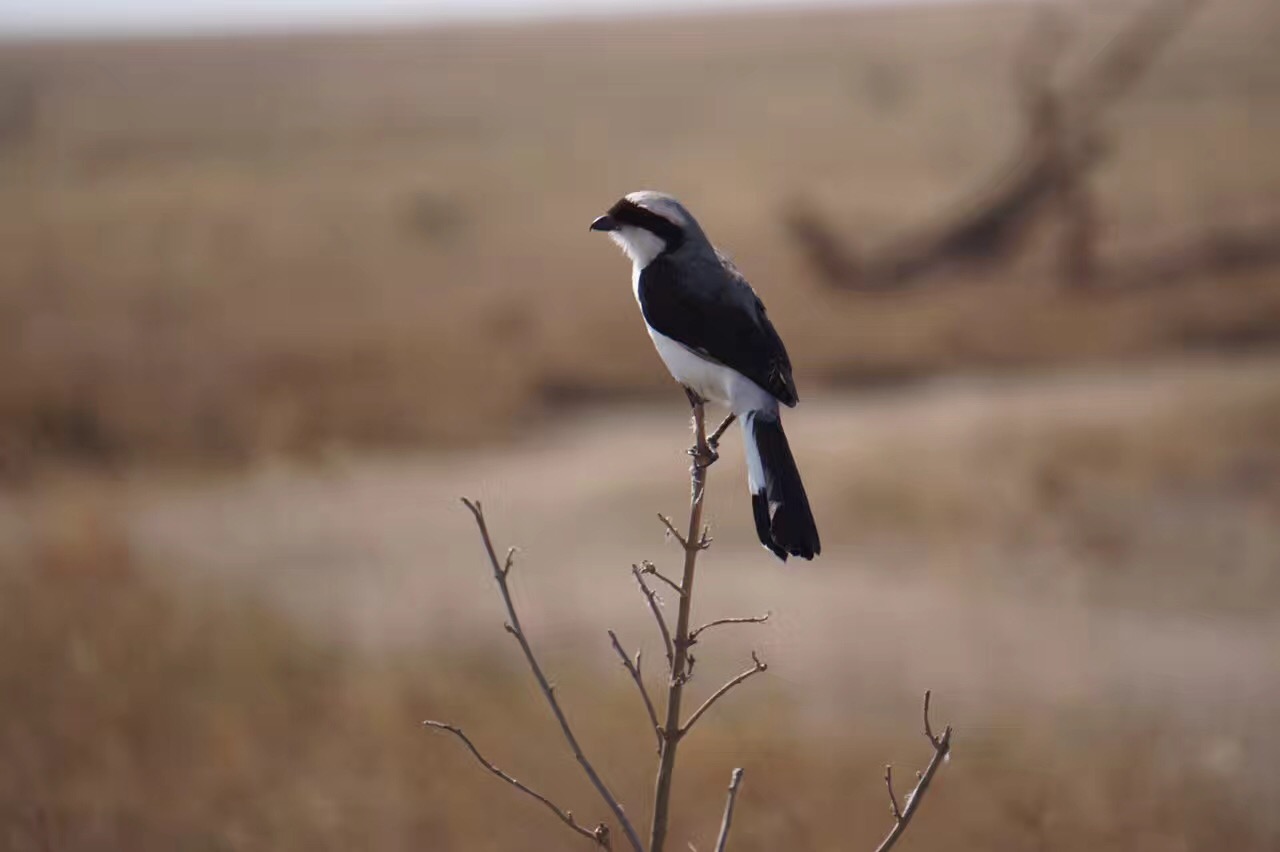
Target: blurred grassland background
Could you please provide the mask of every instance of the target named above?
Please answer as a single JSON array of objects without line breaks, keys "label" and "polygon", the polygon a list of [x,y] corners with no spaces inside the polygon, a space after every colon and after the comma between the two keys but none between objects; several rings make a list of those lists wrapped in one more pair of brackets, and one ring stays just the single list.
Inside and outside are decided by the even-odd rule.
[{"label": "blurred grassland background", "polygon": [[[603,637],[606,625],[661,659],[626,569],[634,561],[675,559],[652,515],[684,504],[685,404],[651,350],[628,286],[625,260],[585,226],[623,192],[647,186],[677,192],[755,284],[789,347],[804,402],[787,420],[825,540],[818,563],[780,569],[753,543],[736,435],[711,473],[712,550],[699,602],[707,617],[774,611],[768,627],[707,640],[694,689],[710,689],[756,646],[772,667],[708,717],[687,749],[675,836],[710,849],[730,767],[747,767],[733,849],[870,849],[889,822],[880,772],[892,760],[904,778],[922,761],[918,693],[934,688],[936,718],[957,725],[956,752],[905,844],[918,849],[1268,850],[1279,846],[1280,626],[1280,266],[1204,272],[1167,287],[1085,294],[1057,286],[1045,254],[893,296],[825,289],[780,224],[793,198],[810,197],[859,242],[873,246],[951,206],[1015,148],[1020,126],[1011,67],[1030,20],[1025,6],[997,3],[509,24],[325,35],[0,44],[0,848],[16,850],[570,849],[573,836],[416,724],[426,716],[460,722],[493,758],[593,820],[600,814],[502,632],[497,603],[459,494],[484,498],[498,543],[522,545],[517,600],[592,753],[644,823],[652,755],[641,712]],[[1280,8],[1265,0],[1217,0],[1195,17],[1106,119],[1108,156],[1092,180],[1101,200],[1104,259],[1280,217]],[[1072,68],[1100,51],[1134,3],[1073,5]]]}]

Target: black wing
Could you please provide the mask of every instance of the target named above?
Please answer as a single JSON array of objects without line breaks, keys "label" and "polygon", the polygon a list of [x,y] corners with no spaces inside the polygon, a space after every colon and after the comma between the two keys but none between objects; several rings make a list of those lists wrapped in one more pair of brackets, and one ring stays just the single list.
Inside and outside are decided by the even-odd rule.
[{"label": "black wing", "polygon": [[725,261],[718,268],[696,269],[697,274],[708,273],[726,276],[722,287],[697,286],[683,280],[677,265],[664,255],[653,261],[641,273],[637,293],[644,318],[650,327],[708,359],[735,370],[753,381],[787,406],[794,406],[798,400],[789,357],[760,300],[736,270]]}]

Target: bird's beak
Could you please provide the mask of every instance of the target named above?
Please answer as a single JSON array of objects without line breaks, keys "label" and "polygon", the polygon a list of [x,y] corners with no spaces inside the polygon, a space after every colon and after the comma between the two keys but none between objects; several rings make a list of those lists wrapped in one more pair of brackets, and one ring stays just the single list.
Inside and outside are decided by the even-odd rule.
[{"label": "bird's beak", "polygon": [[595,219],[590,226],[590,231],[597,231],[608,232],[617,230],[619,226],[615,219],[606,214]]}]

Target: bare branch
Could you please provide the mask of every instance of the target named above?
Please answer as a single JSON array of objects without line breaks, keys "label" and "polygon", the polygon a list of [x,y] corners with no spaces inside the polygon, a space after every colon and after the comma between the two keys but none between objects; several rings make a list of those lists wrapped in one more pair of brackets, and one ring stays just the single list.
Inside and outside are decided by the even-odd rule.
[{"label": "bare branch", "polygon": [[886,767],[885,778],[895,819],[893,827],[877,848],[875,852],[888,852],[904,832],[923,799],[933,777],[950,752],[952,729],[948,724],[940,736],[934,736],[929,714],[931,693],[926,691],[924,697],[923,721],[924,725],[924,733],[935,752],[925,770],[917,775],[918,779],[914,788],[907,794],[905,807],[900,809],[894,794],[892,784],[891,767]]},{"label": "bare branch", "polygon": [[1056,96],[1053,77],[1069,41],[1069,34],[1061,5],[1057,3],[1039,4],[1032,13],[1032,21],[1013,59],[1014,83],[1023,98],[1023,109],[1033,113],[1042,107],[1043,98]]},{"label": "bare branch", "polygon": [[716,845],[716,852],[724,852],[727,846],[727,842],[732,820],[736,799],[742,780],[744,772],[742,768],[736,768],[732,771],[725,809]]},{"label": "bare branch", "polygon": [[1160,51],[1186,24],[1194,13],[1206,4],[1206,0],[1152,0],[1145,7],[1133,16],[1125,26],[1085,68],[1079,79],[1065,87],[1066,94],[1072,98],[1077,121],[1086,123],[1096,120],[1097,114],[1129,90],[1146,71]]},{"label": "bare branch", "polygon": [[431,720],[424,720],[423,725],[453,734],[463,743],[479,763],[490,772],[527,795],[537,800],[550,810],[563,822],[576,832],[594,841],[604,849],[610,849],[607,826],[602,824],[590,829],[577,822],[571,812],[558,806],[544,795],[534,790],[502,770],[483,756],[470,739],[460,728],[449,724]]},{"label": "bare branch", "polygon": [[688,539],[677,530],[670,519],[666,515],[659,513],[657,516],[665,527],[668,534],[676,539],[685,550],[689,548]]},{"label": "bare branch", "polygon": [[703,632],[711,628],[719,626],[735,624],[761,624],[766,623],[772,614],[767,612],[760,616],[725,618],[717,619],[707,623],[691,631],[689,638],[691,643],[696,642],[699,635]]},{"label": "bare branch", "polygon": [[678,594],[683,595],[683,590],[678,583],[659,572],[654,564],[646,560],[641,562],[641,571],[643,574],[652,575],[664,582]]},{"label": "bare branch", "polygon": [[763,663],[753,650],[752,654],[753,666],[738,675],[726,683],[706,700],[692,715],[679,731],[679,736],[683,737],[706,711],[718,700],[732,689],[756,674],[767,671],[767,664]]},{"label": "bare branch", "polygon": [[655,592],[648,586],[643,577],[644,572],[638,565],[632,565],[632,572],[644,595],[661,633],[668,662],[669,671],[673,671],[675,662],[675,647],[668,627],[660,607],[660,602]]},{"label": "bare branch", "polygon": [[923,724],[925,735],[936,749],[938,746],[938,740],[933,733],[931,725],[930,714],[931,690],[926,690],[923,701]]},{"label": "bare branch", "polygon": [[508,614],[507,630],[516,638],[533,673],[553,713],[572,752],[600,796],[606,803],[625,832],[634,852],[645,852],[643,845],[620,804],[583,752],[554,693],[554,689],[545,676],[524,634],[508,588],[507,576],[511,568],[513,553],[509,552],[504,563],[499,562],[487,527],[480,503],[463,498],[462,502],[471,512],[477,524]]},{"label": "bare branch", "polygon": [[892,781],[892,765],[885,765],[884,779],[890,801],[892,813],[896,822],[902,820],[902,813],[897,800]]},{"label": "bare branch", "polygon": [[657,748],[660,753],[662,745],[662,729],[653,704],[644,683],[641,673],[641,653],[637,651],[634,660],[630,659],[622,647],[614,631],[610,628],[608,631],[613,647],[620,657],[622,664],[627,670],[636,684],[653,727],[654,732],[657,739]]},{"label": "bare branch", "polygon": [[689,545],[702,527],[703,502],[706,490],[707,470],[715,459],[714,451],[707,446],[705,411],[703,404],[692,395],[694,446],[690,452],[693,458],[690,470],[691,492],[688,531],[684,538],[685,554],[675,635],[666,708],[664,720],[663,741],[655,785],[649,852],[664,852],[669,824],[670,804],[678,746],[681,735],[680,720],[684,685],[688,679],[688,667],[692,666],[688,639],[697,557],[702,548]]}]

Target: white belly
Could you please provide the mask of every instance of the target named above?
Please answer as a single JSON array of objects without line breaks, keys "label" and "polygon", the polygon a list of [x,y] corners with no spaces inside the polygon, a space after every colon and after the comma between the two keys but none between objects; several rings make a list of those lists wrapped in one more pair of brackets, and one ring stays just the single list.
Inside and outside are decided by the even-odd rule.
[{"label": "white belly", "polygon": [[753,382],[736,371],[703,358],[675,340],[649,328],[649,333],[660,356],[672,375],[677,381],[693,390],[706,400],[726,406],[740,416],[751,410],[775,410],[777,403],[773,397]]},{"label": "white belly", "polygon": [[[706,400],[726,406],[737,415],[742,416],[753,410],[777,410],[777,400],[754,382],[734,370],[707,360],[676,341],[645,325],[662,360],[677,381],[693,390]],[[639,305],[638,285],[641,266],[633,267],[633,292]]]}]

